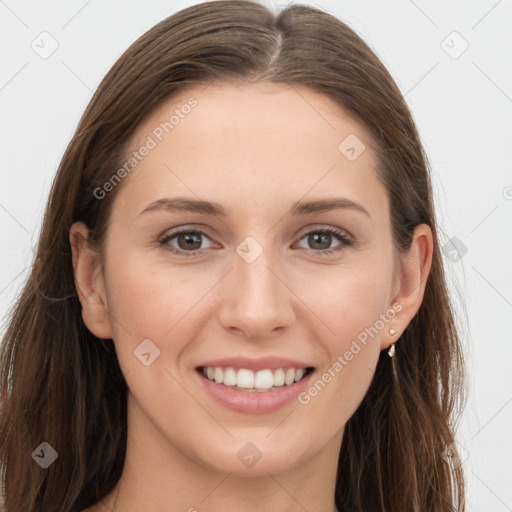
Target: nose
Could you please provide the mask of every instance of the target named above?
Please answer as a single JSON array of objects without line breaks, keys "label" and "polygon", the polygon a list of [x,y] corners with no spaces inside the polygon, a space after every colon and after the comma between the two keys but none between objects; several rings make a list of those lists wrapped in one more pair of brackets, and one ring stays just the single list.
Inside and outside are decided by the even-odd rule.
[{"label": "nose", "polygon": [[281,335],[283,331],[294,322],[294,313],[293,304],[296,297],[292,292],[290,284],[286,282],[286,276],[282,266],[271,254],[271,249],[264,249],[254,261],[236,254],[234,258],[234,267],[225,280],[223,285],[222,300],[220,311],[220,321],[223,327],[233,333],[256,341]]}]

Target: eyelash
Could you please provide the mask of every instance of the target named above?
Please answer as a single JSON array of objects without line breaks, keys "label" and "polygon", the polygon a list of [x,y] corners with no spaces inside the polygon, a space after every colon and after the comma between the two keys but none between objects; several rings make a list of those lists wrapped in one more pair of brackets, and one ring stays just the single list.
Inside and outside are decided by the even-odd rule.
[{"label": "eyelash", "polygon": [[[299,239],[301,240],[312,234],[324,233],[335,235],[342,243],[337,248],[331,249],[317,250],[311,249],[318,254],[325,255],[331,254],[343,251],[347,247],[355,245],[355,243],[345,232],[335,228],[330,227],[311,231],[305,234]],[[166,234],[158,240],[161,246],[166,246],[170,240],[171,240],[182,234],[190,234],[203,235],[209,238],[205,233],[199,230],[191,229],[184,229],[172,233]],[[202,250],[192,251],[185,251],[173,249],[169,249],[167,245],[166,249],[175,254],[181,256],[195,256]]]}]

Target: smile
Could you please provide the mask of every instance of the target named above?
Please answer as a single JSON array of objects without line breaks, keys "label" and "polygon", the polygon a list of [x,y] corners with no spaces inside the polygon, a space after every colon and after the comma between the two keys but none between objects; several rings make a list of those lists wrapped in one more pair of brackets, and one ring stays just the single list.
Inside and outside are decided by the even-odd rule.
[{"label": "smile", "polygon": [[216,383],[226,386],[232,387],[238,391],[261,392],[272,390],[276,390],[284,386],[289,386],[302,380],[313,368],[279,368],[274,370],[270,369],[264,369],[257,371],[253,371],[249,369],[243,368],[238,369],[230,367],[226,368],[216,367],[200,367],[199,369],[203,376]]},{"label": "smile", "polygon": [[314,367],[300,367],[262,368],[253,370],[241,367],[199,366],[194,372],[207,396],[216,403],[232,411],[247,414],[267,414],[278,410],[294,402],[298,404],[297,397],[307,386],[315,372]]}]

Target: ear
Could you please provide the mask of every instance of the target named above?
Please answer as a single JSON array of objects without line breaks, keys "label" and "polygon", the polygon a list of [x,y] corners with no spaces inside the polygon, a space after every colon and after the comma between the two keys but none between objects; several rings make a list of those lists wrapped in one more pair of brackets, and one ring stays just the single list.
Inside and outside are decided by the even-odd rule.
[{"label": "ear", "polygon": [[407,253],[399,255],[398,266],[396,270],[392,300],[390,306],[396,313],[394,319],[387,326],[397,331],[395,335],[390,335],[388,327],[384,332],[380,349],[386,349],[399,338],[416,314],[422,303],[427,281],[431,269],[433,250],[433,239],[432,232],[429,226],[425,224],[419,224],[414,230],[411,246]]},{"label": "ear", "polygon": [[99,338],[111,339],[113,337],[109,314],[104,282],[104,277],[99,252],[93,249],[88,242],[88,227],[82,222],[76,222],[70,227],[69,238],[72,250],[72,261],[74,273],[75,286],[82,306],[82,317],[85,324],[92,333]]}]

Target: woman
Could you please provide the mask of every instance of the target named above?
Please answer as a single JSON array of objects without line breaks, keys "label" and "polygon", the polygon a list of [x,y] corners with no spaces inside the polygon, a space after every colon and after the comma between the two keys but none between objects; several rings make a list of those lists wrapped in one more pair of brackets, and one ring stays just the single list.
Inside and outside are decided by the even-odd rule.
[{"label": "woman", "polygon": [[2,344],[0,441],[6,512],[30,511],[237,510],[438,511],[464,510],[463,476],[454,442],[454,425],[463,397],[463,361],[439,251],[428,165],[412,117],[396,84],[373,52],[346,24],[316,8],[293,4],[276,15],[258,3],[234,0],[203,3],[180,11],[149,30],[120,57],[96,91],[65,153],[52,188],[33,268],[14,310]]}]

